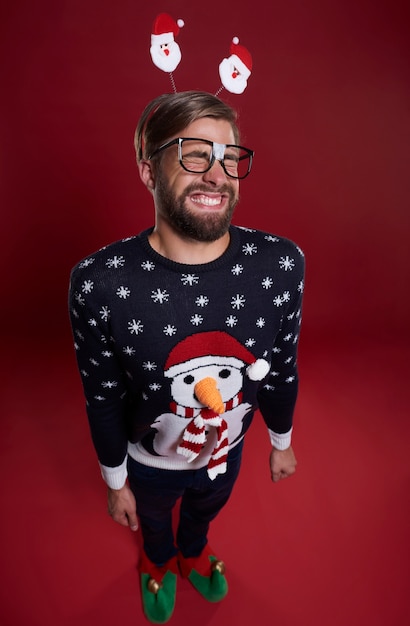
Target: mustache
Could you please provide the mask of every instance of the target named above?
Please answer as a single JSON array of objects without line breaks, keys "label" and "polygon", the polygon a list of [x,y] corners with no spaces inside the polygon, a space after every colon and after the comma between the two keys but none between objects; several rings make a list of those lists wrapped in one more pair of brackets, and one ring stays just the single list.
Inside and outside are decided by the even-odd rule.
[{"label": "mustache", "polygon": [[228,184],[224,184],[217,188],[213,186],[208,186],[203,183],[192,183],[186,187],[183,193],[184,197],[193,193],[215,193],[226,194],[232,197],[234,194],[232,188]]}]

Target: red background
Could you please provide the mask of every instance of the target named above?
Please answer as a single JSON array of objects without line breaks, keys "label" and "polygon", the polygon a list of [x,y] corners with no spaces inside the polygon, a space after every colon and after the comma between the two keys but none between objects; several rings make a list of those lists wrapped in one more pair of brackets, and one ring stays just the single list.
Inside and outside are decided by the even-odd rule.
[{"label": "red background", "polygon": [[[307,268],[303,332],[300,351],[302,382],[297,418],[301,473],[273,499],[288,521],[281,530],[280,567],[265,574],[279,590],[277,601],[265,596],[266,621],[257,613],[257,624],[272,624],[276,610],[284,626],[319,624],[394,626],[409,614],[405,579],[408,574],[408,410],[405,392],[408,382],[410,140],[408,3],[383,0],[301,0],[207,4],[179,1],[139,3],[134,0],[15,0],[0,7],[1,169],[1,326],[4,370],[2,464],[3,483],[2,552],[6,557],[0,619],[6,626],[111,623],[103,619],[116,610],[107,599],[124,587],[134,603],[129,545],[104,516],[103,494],[86,427],[67,314],[67,293],[70,268],[82,257],[109,242],[135,233],[153,223],[152,199],[138,179],[132,137],[140,113],[149,99],[172,88],[168,76],[153,65],[149,53],[152,22],[161,10],[186,21],[177,39],[183,58],[174,75],[178,91],[195,88],[216,92],[220,85],[218,67],[235,35],[252,52],[254,66],[245,94],[237,96],[224,92],[220,95],[239,109],[243,143],[256,151],[254,170],[241,187],[241,200],[234,222],[293,238],[306,252]],[[254,490],[261,443],[257,442],[230,509],[236,514]],[[269,526],[256,538],[250,510],[243,521],[259,559],[265,552]],[[200,624],[223,624],[239,617],[225,604],[224,620],[207,612]],[[100,546],[107,541],[117,582],[112,583]],[[252,513],[269,516],[263,491]],[[238,545],[230,547],[231,560],[238,557]],[[246,604],[246,585],[236,602]]]}]

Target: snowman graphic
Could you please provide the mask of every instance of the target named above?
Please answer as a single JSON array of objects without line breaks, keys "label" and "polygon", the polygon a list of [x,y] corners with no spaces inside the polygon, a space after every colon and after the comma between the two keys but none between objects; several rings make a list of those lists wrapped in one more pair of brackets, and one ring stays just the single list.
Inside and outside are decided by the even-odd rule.
[{"label": "snowman graphic", "polygon": [[179,458],[183,457],[195,467],[195,461],[201,455],[209,457],[208,472],[211,479],[226,471],[226,461],[229,445],[239,438],[242,432],[244,417],[253,409],[250,404],[242,401],[242,389],[245,376],[254,381],[262,380],[269,372],[269,363],[264,359],[256,359],[252,353],[236,339],[224,331],[209,331],[189,336],[177,344],[171,351],[166,362],[164,372],[165,376],[170,379],[170,388],[172,400],[169,413],[161,414],[151,426],[156,431],[153,441],[154,450],[158,455]]}]

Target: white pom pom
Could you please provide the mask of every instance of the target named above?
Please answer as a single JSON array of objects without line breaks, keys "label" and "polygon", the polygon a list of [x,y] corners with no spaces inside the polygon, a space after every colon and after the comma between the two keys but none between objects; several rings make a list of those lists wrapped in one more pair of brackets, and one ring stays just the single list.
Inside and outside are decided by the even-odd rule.
[{"label": "white pom pom", "polygon": [[250,380],[256,381],[261,380],[266,376],[269,371],[270,366],[268,362],[264,359],[257,359],[254,363],[248,366],[247,370],[247,374]]},{"label": "white pom pom", "polygon": [[177,22],[178,27],[182,28],[184,25],[184,20],[182,19],[178,19]]},{"label": "white pom pom", "polygon": [[233,37],[232,41],[234,44],[238,44],[239,42],[239,38],[235,36],[236,37]]}]

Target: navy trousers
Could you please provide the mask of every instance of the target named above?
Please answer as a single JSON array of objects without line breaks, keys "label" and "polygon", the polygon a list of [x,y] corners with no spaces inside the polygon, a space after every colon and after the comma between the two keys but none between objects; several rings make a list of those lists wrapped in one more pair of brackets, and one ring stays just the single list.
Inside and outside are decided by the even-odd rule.
[{"label": "navy trousers", "polygon": [[[243,445],[243,440],[228,453],[226,473],[218,476],[213,480],[209,478],[206,467],[201,469],[177,471],[154,468],[142,464],[129,457],[128,462],[128,480],[135,497],[145,552],[149,559],[158,566],[163,565],[180,550],[185,558],[199,556],[206,544],[210,522],[214,519],[229,499],[240,469]],[[179,519],[175,541],[173,527],[173,509],[181,497]]]}]

